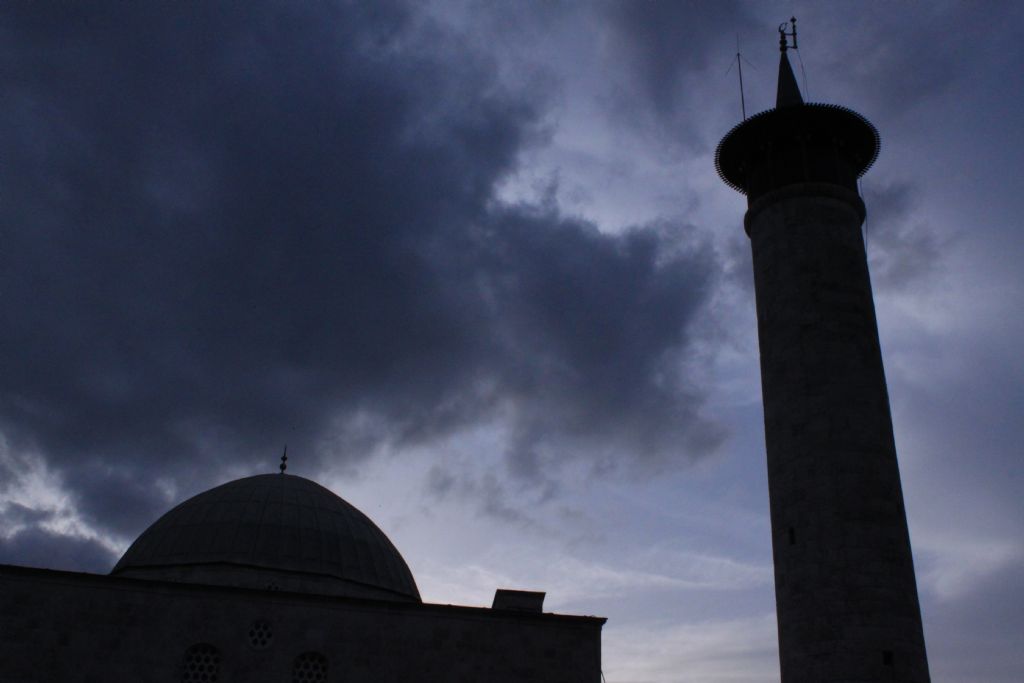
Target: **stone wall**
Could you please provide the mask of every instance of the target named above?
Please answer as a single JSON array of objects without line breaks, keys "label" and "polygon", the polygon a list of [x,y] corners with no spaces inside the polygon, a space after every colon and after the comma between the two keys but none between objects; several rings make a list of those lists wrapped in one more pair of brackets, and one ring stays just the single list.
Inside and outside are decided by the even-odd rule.
[{"label": "stone wall", "polygon": [[507,682],[600,683],[600,635],[604,619],[425,604],[418,604],[204,586],[6,566],[0,566],[0,679],[6,683],[241,681],[248,682],[341,681],[345,683],[468,682]]}]

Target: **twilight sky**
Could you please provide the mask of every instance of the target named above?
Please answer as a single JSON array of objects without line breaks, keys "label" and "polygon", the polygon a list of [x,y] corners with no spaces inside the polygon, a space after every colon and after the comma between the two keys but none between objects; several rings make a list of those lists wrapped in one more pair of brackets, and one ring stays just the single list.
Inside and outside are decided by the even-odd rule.
[{"label": "twilight sky", "polygon": [[741,117],[734,59],[739,36],[749,114],[773,106],[779,22],[798,16],[800,54],[791,56],[806,99],[847,105],[868,117],[882,133],[882,155],[863,181],[868,245],[933,681],[1016,682],[1024,665],[1024,375],[1023,211],[1024,11],[1019,3],[679,2],[185,3],[5,3],[0,16],[0,562],[106,573],[135,536],[176,502],[232,478],[273,470],[287,441],[290,472],[319,480],[371,516],[403,551],[426,601],[489,606],[495,587],[546,590],[548,610],[610,617],[602,638],[608,683],[767,682],[779,680],[750,250],[741,226],[746,201],[719,181],[712,166],[715,144]]}]

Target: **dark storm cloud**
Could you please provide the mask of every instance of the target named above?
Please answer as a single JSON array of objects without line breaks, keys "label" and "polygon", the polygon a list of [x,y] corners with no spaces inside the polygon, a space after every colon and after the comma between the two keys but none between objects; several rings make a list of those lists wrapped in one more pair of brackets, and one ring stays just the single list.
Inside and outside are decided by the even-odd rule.
[{"label": "dark storm cloud", "polygon": [[[663,1],[647,2],[613,2],[603,5],[604,20],[613,28],[615,54],[625,63],[626,72],[617,85],[620,90],[612,99],[622,122],[634,125],[652,125],[654,137],[664,143],[681,144],[688,150],[703,151],[708,142],[694,124],[710,109],[717,110],[722,103],[710,102],[705,95],[708,81],[719,82],[728,64],[730,52],[722,50],[723,38],[763,29],[739,2],[698,3]],[[656,120],[647,121],[652,112]]]},{"label": "dark storm cloud", "polygon": [[694,3],[656,1],[639,3],[609,3],[605,6],[608,17],[620,35],[620,47],[633,62],[645,93],[663,114],[671,111],[676,104],[685,80],[708,66],[708,46],[720,44],[722,35],[731,35],[741,25],[747,26],[740,7],[734,2],[717,3],[713,6],[704,6]]},{"label": "dark storm cloud", "polygon": [[495,204],[493,185],[515,167],[517,153],[536,135],[543,104],[533,92],[503,90],[486,58],[461,51],[441,30],[397,5],[253,3],[240,10],[217,4],[47,6],[16,2],[1,15],[4,107],[0,111],[0,218],[3,222],[0,321],[5,331],[0,369],[0,428],[13,450],[38,452],[61,474],[87,521],[126,534],[167,507],[151,483],[160,476],[190,491],[216,480],[220,471],[272,462],[285,440],[302,456],[359,459],[374,445],[421,443],[482,420],[504,420],[511,425],[510,468],[525,480],[553,459],[552,444],[572,446],[559,457],[574,457],[598,442],[618,456],[702,455],[720,443],[722,432],[699,413],[704,392],[680,373],[692,350],[688,329],[704,301],[718,266],[689,229],[660,226],[609,236],[546,209]]},{"label": "dark storm cloud", "polygon": [[683,439],[685,449],[701,453],[714,445],[719,435],[693,412],[696,387],[689,387],[677,376],[693,318],[709,292],[716,265],[709,248],[694,237],[690,228],[669,224],[632,229],[613,239],[601,236],[591,224],[561,220],[546,212],[531,213],[515,208],[497,213],[488,241],[496,246],[484,268],[488,278],[486,291],[497,294],[499,337],[508,348],[502,356],[513,360],[505,385],[522,398],[519,410],[530,416],[529,422],[555,421],[572,434],[606,440],[626,426],[631,444],[647,443],[646,452],[658,452],[671,447],[657,442],[668,434],[674,439]]},{"label": "dark storm cloud", "polygon": [[8,503],[3,510],[3,517],[5,522],[12,527],[16,527],[26,525],[34,525],[47,520],[51,516],[49,511],[29,507],[16,503]]},{"label": "dark storm cloud", "polygon": [[108,571],[117,558],[110,551],[94,540],[53,533],[38,527],[27,527],[6,538],[0,536],[0,564],[13,564],[25,566],[103,573]]}]

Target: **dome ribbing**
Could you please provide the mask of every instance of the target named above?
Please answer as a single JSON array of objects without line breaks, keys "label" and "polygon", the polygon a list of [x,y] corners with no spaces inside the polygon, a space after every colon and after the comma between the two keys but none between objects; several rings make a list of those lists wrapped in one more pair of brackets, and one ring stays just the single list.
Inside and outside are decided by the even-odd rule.
[{"label": "dome ribbing", "polygon": [[327,489],[310,480],[287,474],[266,474],[232,481],[192,497],[166,513],[137,538],[110,573],[116,575],[247,586],[420,601],[419,593],[407,564],[385,534],[363,513]]}]

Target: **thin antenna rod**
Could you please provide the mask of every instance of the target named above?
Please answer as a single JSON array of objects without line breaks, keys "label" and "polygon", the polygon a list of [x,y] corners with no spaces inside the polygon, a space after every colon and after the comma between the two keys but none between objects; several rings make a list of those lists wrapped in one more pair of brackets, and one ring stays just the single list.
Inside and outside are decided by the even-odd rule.
[{"label": "thin antenna rod", "polygon": [[737,65],[738,69],[739,81],[741,100],[741,111],[744,121],[746,118],[744,85],[742,75],[742,63],[745,62],[757,71],[754,65],[743,57],[739,49],[739,38],[736,34],[737,48],[736,58],[730,62],[729,67],[726,72],[726,76],[731,72],[733,64]]},{"label": "thin antenna rod", "polygon": [[283,454],[281,457],[281,461],[279,466],[280,474],[284,474],[287,467],[287,462],[288,458],[287,453],[287,445],[285,445]]},{"label": "thin antenna rod", "polygon": [[737,32],[736,37],[737,51],[736,55],[738,70],[741,101],[741,108],[743,120],[746,120],[744,88],[742,74],[742,59],[739,44],[739,38]]},{"label": "thin antenna rod", "polygon": [[809,101],[810,99],[810,95],[807,80],[806,72],[800,51],[796,50],[798,57],[802,77],[803,81],[803,91],[805,99]]}]

